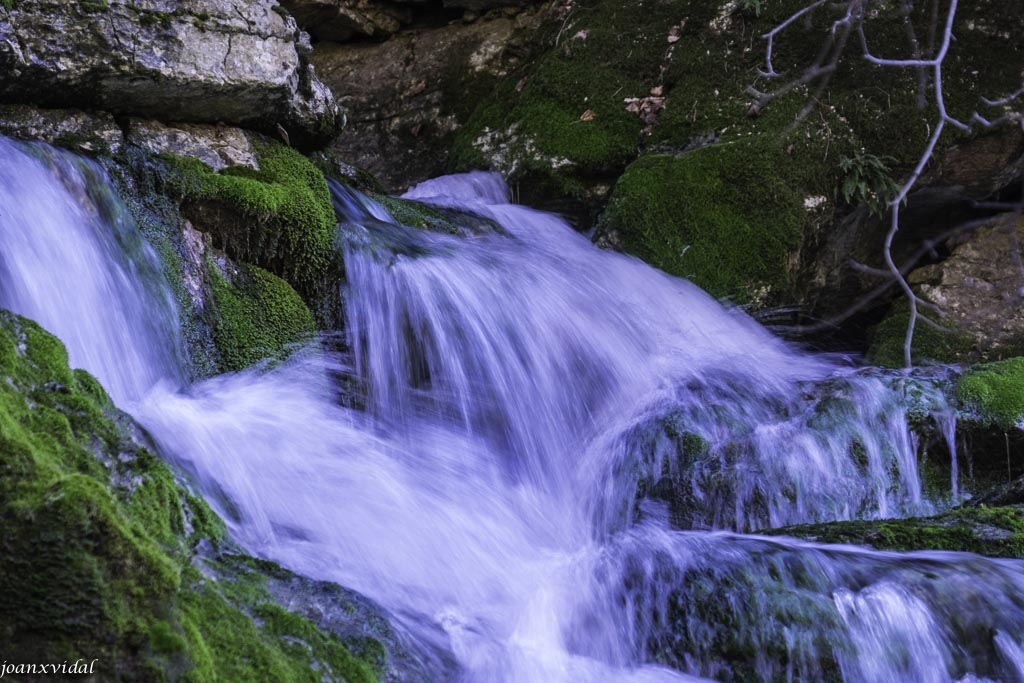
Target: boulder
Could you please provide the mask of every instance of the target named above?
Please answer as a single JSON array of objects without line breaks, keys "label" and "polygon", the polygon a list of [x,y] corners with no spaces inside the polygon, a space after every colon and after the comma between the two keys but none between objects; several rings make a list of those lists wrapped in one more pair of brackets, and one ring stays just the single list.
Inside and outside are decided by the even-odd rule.
[{"label": "boulder", "polygon": [[18,0],[10,10],[0,3],[0,101],[38,104],[47,107],[75,106],[168,121],[229,124],[275,132],[282,127],[297,146],[307,146],[331,136],[338,120],[338,109],[329,91],[316,78],[307,58],[310,48],[307,37],[298,30],[293,19],[276,12],[273,0],[190,0],[178,3],[167,0],[102,0],[98,2],[67,2],[60,0]]},{"label": "boulder", "polygon": [[446,171],[453,136],[466,120],[474,107],[509,70],[518,64],[537,16],[534,12],[524,12],[514,17],[493,17],[467,24],[455,23],[434,29],[405,31],[382,43],[319,44],[311,57],[318,73],[348,112],[347,124],[330,148],[351,163],[374,173],[390,190],[402,190],[416,182]]},{"label": "boulder", "polygon": [[[1019,127],[1007,126],[961,142],[938,154],[901,210],[900,227],[892,247],[893,260],[902,266],[930,263],[946,256],[963,238],[961,226],[989,216],[993,212],[977,202],[1001,194],[1018,182],[1024,170],[1024,134]],[[889,226],[888,216],[874,215],[864,206],[843,217],[834,228],[821,232],[816,243],[807,245],[796,280],[799,284],[798,298],[807,311],[816,319],[843,322],[842,316],[853,312],[852,322],[859,323],[856,307],[871,324],[878,320],[880,311],[899,295],[898,287],[890,285],[886,290],[879,289],[890,280],[858,266],[862,264],[877,270],[885,268],[882,249]],[[919,276],[925,280],[934,277],[923,273]]]},{"label": "boulder", "polygon": [[945,313],[944,322],[971,337],[975,346],[989,354],[1009,349],[1014,356],[1024,348],[1024,268],[1021,264],[1020,244],[1024,237],[1024,217],[1009,214],[995,219],[974,231],[942,262],[917,269],[910,274],[910,281],[924,297],[938,305]]},{"label": "boulder", "polygon": [[[920,324],[915,335],[913,357],[915,361],[927,359],[945,362],[967,360],[993,360],[1020,355],[1024,350],[1024,270],[1021,265],[1020,245],[1024,237],[1024,220],[1018,215],[1007,214],[993,218],[987,223],[952,240],[951,254],[943,261],[918,268],[909,274],[908,280],[920,296],[939,307],[941,314],[929,313],[945,329],[940,331]],[[873,362],[888,365],[902,365],[902,345],[907,315],[905,305],[896,307],[877,328],[870,353]]]}]

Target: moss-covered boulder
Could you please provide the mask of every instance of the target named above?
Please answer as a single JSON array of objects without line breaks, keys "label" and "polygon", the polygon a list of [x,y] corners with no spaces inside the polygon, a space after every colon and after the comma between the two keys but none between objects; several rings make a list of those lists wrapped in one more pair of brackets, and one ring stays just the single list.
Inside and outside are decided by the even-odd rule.
[{"label": "moss-covered boulder", "polygon": [[1020,506],[963,508],[932,517],[903,519],[846,521],[823,524],[794,526],[763,532],[774,535],[786,535],[826,543],[838,543],[866,545],[876,549],[902,551],[937,550],[961,551],[996,557],[1024,558],[1024,507]]},{"label": "moss-covered boulder", "polygon": [[630,165],[619,181],[608,207],[602,216],[598,229],[603,239],[672,274],[687,277],[716,297],[729,297],[742,302],[760,302],[791,290],[790,254],[799,247],[808,213],[798,185],[781,177],[780,172],[786,165],[784,152],[771,146],[745,142],[712,145],[681,155],[648,155]]},{"label": "moss-covered boulder", "polygon": [[313,338],[317,329],[316,323],[308,307],[288,283],[267,271],[255,266],[232,268],[226,263],[223,270],[212,259],[209,268],[212,308],[208,310],[214,342],[220,355],[220,370],[225,371],[240,370],[266,359],[281,359],[295,346]]},{"label": "moss-covered boulder", "polygon": [[[0,547],[0,648],[12,662],[54,662],[96,659],[95,673],[99,680],[144,681],[375,681],[380,673],[380,649],[367,661],[353,655],[343,641],[281,607],[266,588],[258,567],[214,574],[204,569],[196,551],[215,558],[213,548],[223,543],[224,525],[201,500],[189,494],[175,479],[168,467],[140,442],[129,418],[116,410],[96,380],[84,372],[69,369],[64,345],[30,321],[0,310]],[[45,675],[27,675],[19,680],[49,680]],[[373,650],[363,641],[362,652]]]},{"label": "moss-covered boulder", "polygon": [[[574,197],[585,204],[593,218],[610,196],[616,197],[601,226],[621,228],[626,212],[635,215],[619,246],[673,273],[697,273],[697,241],[670,235],[687,217],[660,216],[675,229],[641,222],[647,198],[637,199],[643,171],[652,175],[653,185],[701,194],[723,177],[738,186],[720,196],[721,212],[743,216],[770,194],[765,213],[785,207],[771,236],[786,235],[787,254],[780,260],[774,242],[765,255],[755,253],[764,241],[759,222],[746,221],[759,229],[749,273],[725,263],[724,279],[739,282],[747,296],[795,275],[799,285],[783,301],[804,303],[816,315],[831,316],[879,284],[851,267],[849,255],[875,268],[882,267],[881,246],[887,227],[881,219],[849,223],[829,234],[825,229],[858,205],[880,211],[894,185],[914,167],[937,120],[930,92],[920,90],[918,71],[877,67],[861,57],[859,41],[851,39],[830,77],[786,88],[820,56],[824,38],[842,10],[825,4],[789,24],[774,42],[773,65],[781,79],[762,78],[766,58],[762,36],[808,3],[799,0],[765,3],[700,0],[644,0],[630,4],[606,0],[579,0],[555,5],[536,43],[537,55],[500,81],[492,95],[482,101],[455,142],[454,168],[490,167],[511,177],[523,202],[550,205],[551,197]],[[1018,8],[1012,0],[960,7],[955,28],[957,40],[943,71],[948,111],[966,121],[988,92],[1009,93],[1019,87],[1019,69],[1024,50],[1013,37],[1024,29]],[[1018,156],[993,151],[946,157],[946,152],[969,137],[949,127],[925,184],[966,186],[956,169],[972,168],[971,191],[997,187]],[[682,160],[696,148],[740,142],[761,148],[746,155],[755,168],[747,174],[711,167],[712,181],[666,183],[666,167],[675,166],[679,174],[698,159]],[[889,57],[908,57],[907,25],[895,5],[882,7],[865,21],[871,52]],[[922,221],[922,230],[901,231],[895,249],[898,260],[950,226],[941,221]],[[909,22],[921,37],[929,34],[929,6],[915,2]],[[627,171],[613,196],[615,181],[637,158],[666,154],[680,159],[672,165],[659,156]],[[715,294],[730,294],[728,285],[710,280]],[[723,250],[731,250],[735,230],[722,235]],[[791,235],[798,208],[804,212],[795,240]],[[895,287],[880,298],[883,306],[895,296]],[[766,279],[764,259],[772,260],[772,276]],[[750,87],[766,92],[779,91],[771,97],[759,97]]]},{"label": "moss-covered boulder", "polygon": [[[915,365],[933,363],[953,363],[967,361],[977,357],[977,349],[972,338],[954,325],[945,321],[933,327],[923,322],[916,323],[911,348],[911,360]],[[910,314],[907,302],[896,302],[883,320],[873,327],[871,333],[871,343],[866,357],[872,364],[890,368],[900,368],[905,366],[904,346]]]},{"label": "moss-covered boulder", "polygon": [[978,365],[968,370],[961,379],[957,388],[958,396],[968,409],[982,421],[1002,429],[1010,429],[1020,424],[1024,418],[1024,356],[1011,359]]},{"label": "moss-covered boulder", "polygon": [[327,184],[321,171],[297,151],[274,142],[264,141],[255,145],[260,169],[232,166],[215,173],[204,163],[191,158],[169,157],[168,189],[180,197],[182,213],[200,230],[210,234],[216,247],[224,249],[231,258],[263,267],[288,281],[322,318],[325,299],[340,273],[334,249],[336,220]]},{"label": "moss-covered boulder", "polygon": [[484,98],[457,137],[452,159],[453,169],[493,168],[520,182],[521,200],[535,205],[558,195],[603,201],[614,180],[634,157],[643,124],[638,116],[626,111],[624,97],[644,97],[657,85],[669,27],[681,19],[678,4],[661,2],[630,3],[589,1],[555,9],[533,43],[539,55],[502,79],[489,97]]}]

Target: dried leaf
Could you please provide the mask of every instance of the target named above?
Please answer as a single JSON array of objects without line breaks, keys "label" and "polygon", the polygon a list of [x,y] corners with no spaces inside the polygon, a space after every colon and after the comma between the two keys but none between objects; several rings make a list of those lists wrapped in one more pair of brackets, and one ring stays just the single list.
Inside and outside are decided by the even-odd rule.
[{"label": "dried leaf", "polygon": [[515,92],[522,92],[527,82],[527,78],[521,78],[517,83],[515,87]]},{"label": "dried leaf", "polygon": [[579,120],[585,122],[594,120],[595,114],[592,109],[587,109],[581,116]]},{"label": "dried leaf", "polygon": [[652,96],[660,97],[663,93],[663,86],[659,85],[651,88],[650,93]]},{"label": "dried leaf", "polygon": [[586,39],[588,35],[588,31],[586,30],[580,30],[572,37],[575,39],[585,40]]}]

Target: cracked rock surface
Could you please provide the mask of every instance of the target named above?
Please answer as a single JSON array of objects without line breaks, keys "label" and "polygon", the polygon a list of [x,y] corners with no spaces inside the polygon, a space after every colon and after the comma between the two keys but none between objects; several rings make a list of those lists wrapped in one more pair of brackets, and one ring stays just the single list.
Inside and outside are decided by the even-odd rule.
[{"label": "cracked rock surface", "polygon": [[195,123],[222,123],[271,131],[281,124],[298,144],[326,139],[334,132],[340,115],[330,91],[317,80],[308,61],[309,38],[298,30],[294,20],[275,11],[273,0],[110,0],[106,2],[69,2],[65,0],[19,0],[12,10],[0,9],[0,101],[29,103],[50,107],[94,108],[127,115]]}]

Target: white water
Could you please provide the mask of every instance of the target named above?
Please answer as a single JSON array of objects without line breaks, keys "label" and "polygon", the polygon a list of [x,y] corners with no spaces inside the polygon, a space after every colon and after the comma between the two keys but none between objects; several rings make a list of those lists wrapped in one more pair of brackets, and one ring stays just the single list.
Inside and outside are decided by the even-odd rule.
[{"label": "white water", "polygon": [[[348,215],[345,292],[350,358],[310,352],[276,368],[213,378],[181,391],[166,377],[174,366],[146,360],[165,337],[146,333],[161,326],[143,311],[141,329],[105,320],[104,308],[129,307],[140,286],[102,285],[107,301],[78,303],[79,315],[48,317],[76,361],[113,383],[129,347],[147,372],[125,379],[152,387],[143,400],[129,406],[173,460],[193,473],[244,547],[310,576],[337,581],[377,600],[423,638],[442,628],[467,681],[675,681],[690,674],[726,679],[823,679],[838,671],[849,681],[1020,679],[1024,636],[1024,564],[950,554],[895,555],[706,531],[673,531],[668,520],[685,527],[748,530],[804,521],[926,513],[904,410],[882,383],[790,349],[740,313],[724,309],[693,285],[661,274],[635,260],[596,250],[556,217],[505,204],[505,188],[492,176],[479,174],[434,180],[410,194],[489,215],[505,230],[468,237],[435,235],[391,225],[383,208],[350,196],[337,199]],[[46,176],[54,171],[2,141],[0,160],[14,178],[34,178],[34,183],[9,186],[4,204],[17,212],[0,224],[5,263],[24,260],[27,247],[5,235],[28,223],[89,213],[87,200]],[[53,269],[45,256],[28,270],[0,272],[3,296],[19,287],[29,292],[21,310],[42,320],[51,307]],[[102,283],[123,264],[139,262],[114,250],[95,250],[78,278]],[[341,407],[332,376],[352,375],[365,411]],[[49,230],[45,255],[74,233],[75,251],[100,236]],[[124,398],[136,397],[139,385],[125,384]],[[52,194],[37,202],[35,183]],[[675,504],[657,500],[668,489]]]},{"label": "white water", "polygon": [[166,378],[180,379],[177,357],[178,327],[174,305],[160,271],[155,253],[138,234],[127,213],[110,188],[108,179],[97,167],[42,146],[24,147],[0,138],[0,306],[32,319],[59,337],[67,346],[72,367],[83,367],[98,377],[116,403],[126,406],[140,398],[156,381]]}]

